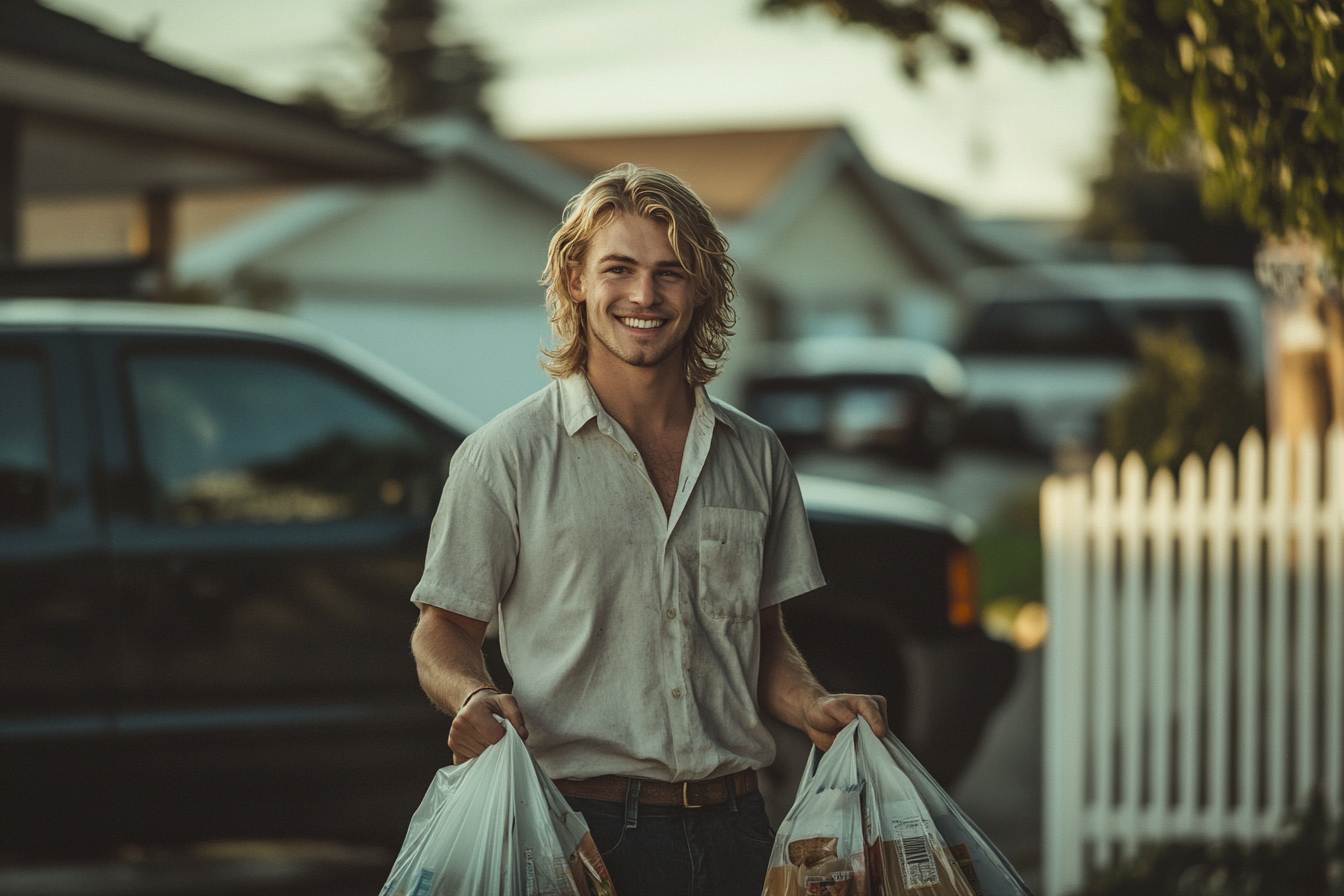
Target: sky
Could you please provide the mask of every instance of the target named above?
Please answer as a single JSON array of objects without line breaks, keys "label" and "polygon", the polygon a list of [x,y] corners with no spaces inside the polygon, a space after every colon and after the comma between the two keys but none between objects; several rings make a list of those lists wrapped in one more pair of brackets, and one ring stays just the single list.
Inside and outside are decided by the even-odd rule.
[{"label": "sky", "polygon": [[[524,138],[831,124],[847,125],[875,168],[888,176],[942,197],[983,218],[1076,219],[1088,208],[1088,181],[1103,172],[1115,118],[1111,74],[1095,45],[1100,23],[1082,0],[1074,21],[1089,49],[1086,60],[1049,66],[995,43],[970,15],[955,23],[979,52],[971,71],[931,63],[921,85],[911,85],[900,73],[892,43],[866,29],[843,26],[820,13],[775,17],[758,15],[759,0],[453,0],[454,21],[501,69],[487,96],[499,128],[506,136]],[[312,84],[349,101],[366,95],[376,76],[376,63],[362,34],[377,5],[375,0],[44,0],[48,5],[92,22],[121,37],[144,38],[146,48],[163,59],[281,102]]]}]

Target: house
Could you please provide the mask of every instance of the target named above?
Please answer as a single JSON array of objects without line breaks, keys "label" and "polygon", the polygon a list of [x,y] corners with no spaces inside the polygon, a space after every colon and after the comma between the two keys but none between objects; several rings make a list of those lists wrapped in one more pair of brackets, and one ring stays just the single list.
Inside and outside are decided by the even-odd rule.
[{"label": "house", "polygon": [[310,192],[186,250],[180,260],[181,276],[207,283],[269,283],[288,292],[291,313],[333,329],[375,351],[482,417],[492,416],[546,383],[536,355],[549,334],[539,279],[548,243],[566,202],[596,174],[624,160],[653,165],[681,175],[706,200],[720,221],[739,267],[739,319],[731,363],[711,388],[729,401],[737,400],[754,348],[768,341],[810,334],[859,333],[898,334],[942,342],[951,335],[960,311],[959,277],[966,269],[1005,259],[969,237],[955,207],[874,172],[845,128],[827,127],[509,142],[474,120],[443,119],[419,122],[404,137],[434,161],[433,174],[421,184],[374,188],[335,188]]},{"label": "house", "polygon": [[[156,59],[135,42],[119,39],[83,21],[51,9],[34,0],[6,0],[0,4],[0,295],[50,294],[104,297],[170,293],[178,199],[185,191],[234,191],[333,181],[381,181],[415,179],[424,171],[425,161],[411,149],[386,138],[345,128],[307,111],[271,102]],[[60,236],[61,251],[26,253],[24,242],[44,241],[44,229]]]}]

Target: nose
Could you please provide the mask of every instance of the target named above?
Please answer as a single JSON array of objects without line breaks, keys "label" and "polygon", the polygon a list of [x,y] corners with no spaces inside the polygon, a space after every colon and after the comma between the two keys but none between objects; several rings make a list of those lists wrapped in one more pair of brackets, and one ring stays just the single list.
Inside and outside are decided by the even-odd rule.
[{"label": "nose", "polygon": [[635,304],[645,306],[653,306],[660,301],[655,278],[655,271],[643,271],[638,277],[634,278],[629,296],[630,301]]}]

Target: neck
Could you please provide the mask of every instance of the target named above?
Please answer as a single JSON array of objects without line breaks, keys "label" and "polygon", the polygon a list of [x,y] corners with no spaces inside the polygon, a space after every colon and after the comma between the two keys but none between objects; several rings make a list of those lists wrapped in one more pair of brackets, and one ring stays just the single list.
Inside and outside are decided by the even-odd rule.
[{"label": "neck", "polygon": [[631,434],[690,422],[695,407],[694,388],[686,381],[680,351],[655,367],[636,367],[617,360],[599,349],[589,353],[586,375],[604,409]]}]

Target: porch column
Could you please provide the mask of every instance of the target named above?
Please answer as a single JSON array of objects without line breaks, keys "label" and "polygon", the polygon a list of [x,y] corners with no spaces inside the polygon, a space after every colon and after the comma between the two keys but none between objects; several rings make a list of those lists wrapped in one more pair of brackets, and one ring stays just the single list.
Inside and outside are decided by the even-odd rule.
[{"label": "porch column", "polygon": [[21,114],[19,108],[0,105],[0,266],[18,264],[20,245],[21,198],[20,191],[20,154]]},{"label": "porch column", "polygon": [[147,239],[146,255],[155,270],[155,281],[154,298],[159,301],[168,301],[173,294],[172,260],[174,245],[174,209],[177,193],[170,187],[152,187],[143,194],[143,211],[145,219]]}]

